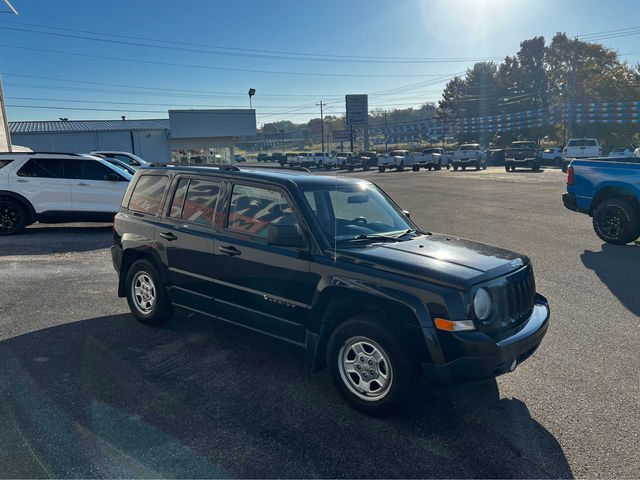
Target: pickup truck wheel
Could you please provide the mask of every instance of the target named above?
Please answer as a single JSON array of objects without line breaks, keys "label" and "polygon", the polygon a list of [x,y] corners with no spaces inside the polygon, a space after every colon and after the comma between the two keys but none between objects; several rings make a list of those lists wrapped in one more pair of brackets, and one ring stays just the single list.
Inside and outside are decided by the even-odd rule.
[{"label": "pickup truck wheel", "polygon": [[456,165],[454,166],[453,167],[454,171],[458,171],[458,166]]},{"label": "pickup truck wheel", "polygon": [[325,167],[322,161],[321,161],[317,164],[317,168],[320,169],[321,169],[325,168]]},{"label": "pickup truck wheel", "polygon": [[466,170],[466,166],[463,166],[461,167],[464,172]]},{"label": "pickup truck wheel", "polygon": [[418,165],[414,165],[413,167],[412,165],[412,171],[416,172],[420,170],[420,167]]},{"label": "pickup truck wheel", "polygon": [[538,164],[534,164],[532,168],[532,171],[536,172],[540,171],[540,165]]},{"label": "pickup truck wheel", "polygon": [[347,169],[350,173],[351,172],[354,170],[354,167],[352,166],[348,166]]},{"label": "pickup truck wheel", "polygon": [[380,173],[384,173],[386,169],[384,166],[380,166],[379,165],[378,170]]},{"label": "pickup truck wheel", "polygon": [[148,260],[138,260],[132,264],[127,273],[126,284],[127,300],[131,311],[134,317],[142,323],[150,325],[158,325],[167,321],[173,314],[173,309],[168,299],[167,294],[160,277],[154,266]]},{"label": "pickup truck wheel", "polygon": [[487,169],[487,165],[485,164],[483,165],[482,166],[482,170],[486,170]]},{"label": "pickup truck wheel", "polygon": [[403,162],[397,167],[397,171],[400,172],[404,171],[405,167],[404,162]]},{"label": "pickup truck wheel", "polygon": [[510,172],[511,168],[511,166],[509,165],[505,165],[505,170],[506,172]]},{"label": "pickup truck wheel", "polygon": [[334,384],[345,400],[354,408],[370,415],[383,415],[401,407],[404,403],[411,399],[413,390],[417,382],[417,368],[406,348],[397,334],[379,323],[371,315],[363,314],[354,317],[338,326],[329,339],[327,350],[327,363]]},{"label": "pickup truck wheel", "polygon": [[635,240],[640,234],[640,214],[637,208],[624,198],[617,197],[605,200],[595,209],[593,217],[593,226],[596,233],[603,241],[614,244],[623,245]]},{"label": "pickup truck wheel", "polygon": [[437,165],[433,168],[437,171],[439,171],[443,168],[442,167],[441,165]]},{"label": "pickup truck wheel", "polygon": [[475,166],[476,171],[479,171],[481,168],[481,166],[478,162]]},{"label": "pickup truck wheel", "polygon": [[369,162],[365,162],[363,165],[363,171],[368,171],[370,170],[370,166]]},{"label": "pickup truck wheel", "polygon": [[0,199],[0,235],[10,235],[19,233],[27,226],[29,214],[23,205],[11,199]]}]

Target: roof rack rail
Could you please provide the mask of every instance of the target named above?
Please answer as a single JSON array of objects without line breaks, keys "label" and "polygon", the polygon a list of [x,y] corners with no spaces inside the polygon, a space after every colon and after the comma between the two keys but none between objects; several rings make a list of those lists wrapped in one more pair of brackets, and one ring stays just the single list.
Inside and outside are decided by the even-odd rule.
[{"label": "roof rack rail", "polygon": [[5,155],[25,154],[30,155],[39,154],[60,155],[81,156],[82,154],[77,153],[63,152],[59,152],[39,151],[30,151],[26,152],[0,152],[0,154]]},{"label": "roof rack rail", "polygon": [[252,169],[256,168],[259,169],[279,169],[284,170],[299,171],[309,173],[312,171],[305,167],[290,166],[262,165],[248,165],[241,168]]},{"label": "roof rack rail", "polygon": [[[217,166],[220,170],[229,171],[241,171],[237,166],[229,164],[220,164],[222,165],[217,165]],[[216,165],[210,165],[215,167]]]}]

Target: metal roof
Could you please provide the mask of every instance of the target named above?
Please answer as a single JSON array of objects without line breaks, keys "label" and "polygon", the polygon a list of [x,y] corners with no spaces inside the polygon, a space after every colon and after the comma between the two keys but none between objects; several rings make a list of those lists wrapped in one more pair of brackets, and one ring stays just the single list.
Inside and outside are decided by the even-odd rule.
[{"label": "metal roof", "polygon": [[150,119],[146,120],[81,120],[59,121],[27,121],[9,122],[10,134],[45,133],[83,132],[106,131],[141,130],[157,130],[159,129],[170,130],[169,119]]}]

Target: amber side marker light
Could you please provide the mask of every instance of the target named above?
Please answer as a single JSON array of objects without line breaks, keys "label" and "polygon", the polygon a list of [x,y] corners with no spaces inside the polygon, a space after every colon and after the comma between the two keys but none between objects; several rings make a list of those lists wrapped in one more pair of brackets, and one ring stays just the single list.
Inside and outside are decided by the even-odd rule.
[{"label": "amber side marker light", "polygon": [[476,330],[472,320],[468,320],[454,321],[441,318],[435,318],[435,327],[441,330],[453,332],[458,331],[465,331]]}]

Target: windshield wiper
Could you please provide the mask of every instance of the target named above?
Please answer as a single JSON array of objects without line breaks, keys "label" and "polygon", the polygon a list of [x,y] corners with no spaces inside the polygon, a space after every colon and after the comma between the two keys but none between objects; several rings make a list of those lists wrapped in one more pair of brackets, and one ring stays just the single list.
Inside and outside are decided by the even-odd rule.
[{"label": "windshield wiper", "polygon": [[347,239],[339,240],[339,242],[347,242],[363,240],[383,241],[396,242],[400,241],[396,236],[382,235],[375,234],[374,235],[361,234],[355,237]]}]

